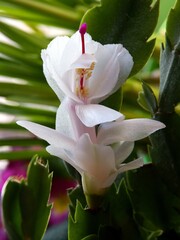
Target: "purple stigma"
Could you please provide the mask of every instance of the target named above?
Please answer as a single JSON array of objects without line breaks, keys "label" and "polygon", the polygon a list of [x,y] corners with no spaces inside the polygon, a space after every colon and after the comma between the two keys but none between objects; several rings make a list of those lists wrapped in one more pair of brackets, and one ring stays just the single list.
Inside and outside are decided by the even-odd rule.
[{"label": "purple stigma", "polygon": [[85,41],[84,36],[86,32],[87,28],[87,24],[85,23],[84,23],[80,26],[79,31],[81,36],[82,50],[82,54],[86,53],[85,52]]},{"label": "purple stigma", "polygon": [[85,23],[84,23],[80,26],[79,31],[81,35],[84,35],[86,32],[87,28],[87,24]]}]

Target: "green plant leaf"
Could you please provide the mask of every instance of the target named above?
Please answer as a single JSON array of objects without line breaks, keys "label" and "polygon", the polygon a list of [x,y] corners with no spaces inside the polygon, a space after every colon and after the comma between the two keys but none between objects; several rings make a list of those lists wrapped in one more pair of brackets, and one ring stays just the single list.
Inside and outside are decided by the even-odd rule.
[{"label": "green plant leaf", "polygon": [[166,38],[166,46],[162,48],[160,67],[161,74],[160,83],[160,96],[159,103],[160,111],[163,112],[167,112],[169,113],[174,111],[174,108],[177,103],[180,102],[180,94],[179,96],[180,88],[179,80],[180,78],[180,57],[179,53],[180,49],[180,27],[179,29],[180,23],[180,3],[178,0],[177,2],[174,9],[171,9],[168,19],[167,23]]},{"label": "green plant leaf", "polygon": [[71,189],[68,191],[68,195],[70,200],[70,206],[69,204],[71,216],[74,218],[74,217],[76,206],[77,201],[79,201],[83,207],[84,208],[86,208],[87,204],[86,201],[85,196],[84,194],[81,186],[79,186],[75,187],[77,188]]},{"label": "green plant leaf", "polygon": [[152,0],[114,0],[110,2],[107,0],[102,0],[101,5],[94,8],[88,11],[83,18],[81,22],[86,22],[88,25],[88,32],[90,33],[94,40],[101,42],[102,44],[115,43],[120,43],[124,45],[124,47],[128,49],[134,60],[134,67],[132,72],[133,74],[139,71],[144,65],[148,59],[154,47],[155,41],[153,40],[147,41],[152,34],[157,22],[158,14],[159,0],[152,7]]},{"label": "green plant leaf", "polygon": [[98,240],[98,239],[97,235],[93,234],[90,235],[82,239],[83,240]]},{"label": "green plant leaf", "polygon": [[150,112],[152,116],[154,116],[158,109],[158,105],[157,100],[151,88],[144,82],[142,84],[143,92],[140,92],[138,98],[138,100],[137,100],[140,105],[146,110]]},{"label": "green plant leaf", "polygon": [[134,216],[141,232],[145,239],[152,239],[154,240],[164,232],[172,230],[179,232],[180,216],[180,211],[179,213],[180,205],[180,198],[178,197],[169,190],[162,180],[156,168],[152,165],[147,165],[135,172],[129,172],[127,175],[128,191],[132,204],[134,212]]},{"label": "green plant leaf", "polygon": [[157,112],[155,116],[155,119],[163,122],[166,126],[166,128],[155,133],[151,136],[151,140],[153,147],[150,152],[154,163],[158,169],[159,173],[168,186],[172,191],[180,196],[180,165],[179,161],[180,157],[179,147],[180,137],[180,119],[179,115],[175,111],[175,107],[180,101],[180,86],[179,82],[180,76],[180,57],[179,53],[180,49],[180,28],[179,30],[180,22],[180,2],[177,1],[174,9],[171,10],[167,21],[166,44],[162,49],[160,65],[160,86],[159,103],[159,107]]},{"label": "green plant leaf", "polygon": [[10,179],[5,183],[4,188],[4,192],[2,198],[2,207],[3,219],[6,230],[8,233],[10,240],[18,240],[23,239],[23,235],[21,227],[22,217],[20,213],[19,198],[20,187],[19,182],[14,179]]},{"label": "green plant leaf", "polygon": [[[10,14],[10,16],[17,17],[17,15],[19,19],[27,20],[31,19],[31,21],[41,21],[46,23],[53,23],[56,25],[71,28],[77,28],[79,23],[80,17],[82,16],[83,12],[77,11],[73,11],[75,10],[71,7],[70,7],[65,4],[61,3],[61,1],[54,1],[51,4],[47,2],[43,1],[38,1],[30,0],[32,1],[20,0],[9,0],[7,5],[6,1],[2,1],[3,3],[3,12],[6,17],[5,13]],[[17,9],[14,12],[13,9]],[[27,12],[27,15],[23,13]]]},{"label": "green plant leaf", "polygon": [[175,4],[176,0],[169,0],[165,2],[164,1],[160,1],[159,17],[158,22],[156,28],[155,32],[156,31],[160,31],[159,30],[163,23],[166,19],[169,13],[169,11],[174,4]]},{"label": "green plant leaf", "polygon": [[171,139],[170,136],[168,138],[167,131],[172,131],[171,126],[168,126],[168,122],[164,121],[162,117],[157,117],[156,115],[156,120],[158,120],[163,122],[166,124],[166,128],[167,129],[156,131],[158,132],[154,133],[150,136],[150,140],[153,147],[149,149],[152,160],[152,161],[156,166],[158,170],[160,175],[167,185],[171,191],[176,192],[176,193],[180,191],[179,188],[179,183],[178,170],[176,167],[171,149],[170,144]]},{"label": "green plant leaf", "polygon": [[[43,163],[38,157],[34,157],[29,165],[27,175],[27,179],[19,179],[15,177],[9,179],[5,188],[3,197],[2,201],[3,211],[3,215],[5,223],[8,233],[10,239],[14,240],[18,239],[20,240],[26,239],[41,240],[45,232],[50,215],[52,205],[48,205],[50,191],[52,178],[52,174],[49,174],[49,170],[48,165]],[[13,208],[8,206],[14,206]]]},{"label": "green plant leaf", "polygon": [[77,240],[82,239],[92,234],[97,234],[100,224],[106,224],[107,220],[108,222],[107,216],[104,210],[100,209],[101,210],[94,211],[90,209],[86,209],[82,207],[81,203],[78,201],[77,201],[75,210],[74,217],[71,215],[69,215],[69,219],[68,239],[71,240]]},{"label": "green plant leaf", "polygon": [[113,94],[102,102],[101,103],[101,104],[113,109],[119,111],[121,109],[123,98],[123,92],[121,87],[120,89]]},{"label": "green plant leaf", "polygon": [[3,22],[0,22],[0,24],[1,32],[8,37],[13,41],[20,44],[24,49],[28,49],[28,51],[37,52],[41,50],[41,49],[46,47],[48,43],[48,40],[39,35],[32,33],[28,33],[15,27],[10,26],[10,25]]},{"label": "green plant leaf", "polygon": [[[108,195],[109,195],[109,201],[110,205],[109,212],[111,220],[111,232],[112,236],[116,236],[115,240],[116,239],[131,240],[133,234],[133,240],[140,240],[142,239],[133,217],[133,210],[127,190],[127,187],[124,179],[122,179],[119,185],[117,190],[114,184],[113,186],[112,186]],[[102,236],[105,234],[104,232]]]}]

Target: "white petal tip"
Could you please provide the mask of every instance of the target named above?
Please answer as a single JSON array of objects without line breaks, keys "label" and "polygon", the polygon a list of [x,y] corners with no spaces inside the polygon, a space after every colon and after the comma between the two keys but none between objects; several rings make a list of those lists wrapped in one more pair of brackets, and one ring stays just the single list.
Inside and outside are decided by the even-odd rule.
[{"label": "white petal tip", "polygon": [[76,105],[75,110],[77,115],[84,125],[88,127],[93,127],[96,125],[101,124],[106,122],[110,122],[121,118],[124,118],[124,116],[119,112],[109,108],[102,105],[94,104],[90,104],[86,105]]},{"label": "white petal tip", "polygon": [[20,120],[15,123],[18,125],[24,127],[25,126],[27,121]]}]

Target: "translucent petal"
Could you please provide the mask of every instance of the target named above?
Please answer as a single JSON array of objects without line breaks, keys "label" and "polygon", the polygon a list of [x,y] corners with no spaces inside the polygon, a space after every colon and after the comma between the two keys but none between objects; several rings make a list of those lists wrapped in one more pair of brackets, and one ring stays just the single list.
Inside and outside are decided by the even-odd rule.
[{"label": "translucent petal", "polygon": [[39,124],[27,121],[18,121],[17,124],[25,128],[31,132],[38,137],[43,139],[49,143],[50,144],[59,147],[67,149],[73,149],[76,142],[69,138],[57,131],[53,129],[43,126]]},{"label": "translucent petal", "polygon": [[96,61],[95,67],[92,73],[92,76],[88,81],[90,91],[89,94],[90,102],[94,103],[98,103],[117,90],[120,86],[127,78],[131,70],[133,65],[133,61],[131,56],[127,50],[120,44],[111,44],[103,45],[99,44],[98,47],[97,51],[95,55]]},{"label": "translucent petal", "polygon": [[120,173],[124,173],[123,172],[139,168],[143,166],[144,165],[143,160],[142,158],[139,158],[135,160],[126,164],[122,164],[119,168],[118,172]]},{"label": "translucent petal", "polygon": [[124,142],[120,143],[119,145],[119,143],[114,147],[113,148],[115,155],[116,163],[117,169],[121,163],[130,155],[133,150],[134,146],[134,142]]},{"label": "translucent petal", "polygon": [[119,65],[120,69],[118,78],[118,82],[114,89],[115,92],[119,87],[121,86],[128,77],[131,71],[134,64],[133,59],[128,50],[124,48],[122,48],[118,56]]},{"label": "translucent petal", "polygon": [[74,152],[74,156],[76,160],[77,165],[84,171],[100,180],[101,180],[105,181],[108,176],[113,172],[116,171],[115,164],[115,160],[113,151],[111,147],[100,145],[93,144],[90,139],[88,135],[89,134],[84,134],[79,140],[76,147],[76,151]]},{"label": "translucent petal", "polygon": [[[70,69],[72,64],[82,55],[82,49],[81,36],[78,30],[76,33],[72,35],[67,44],[62,56],[64,69],[66,70],[66,71]],[[86,48],[85,53],[88,54],[94,54],[94,53],[96,50],[96,44],[92,39],[90,35],[86,33],[85,36],[85,42]],[[91,45],[90,47],[88,46]]]},{"label": "translucent petal", "polygon": [[64,94],[60,88],[58,84],[58,81],[59,77],[56,73],[55,74],[53,69],[49,63],[48,56],[46,56],[45,51],[46,50],[42,50],[41,55],[41,56],[43,60],[43,71],[47,81],[49,85],[53,90],[56,94],[59,99],[62,100],[64,96]]},{"label": "translucent petal", "polygon": [[82,169],[77,165],[75,161],[71,160],[73,159],[69,157],[65,150],[59,147],[53,146],[51,145],[46,148],[47,152],[48,152],[52,155],[58,157],[62,159],[68,163],[77,170],[80,174],[82,173]]},{"label": "translucent petal", "polygon": [[49,44],[46,50],[43,50],[41,56],[43,60],[43,62],[46,62],[46,59],[49,59],[53,68],[56,72],[59,77],[61,77],[66,70],[64,66],[64,62],[62,57],[65,49],[66,49],[66,45],[68,44],[70,38],[66,36],[61,37],[57,36],[59,37],[54,38]]},{"label": "translucent petal", "polygon": [[71,99],[67,98],[65,98],[61,103],[61,104],[58,109],[56,115],[56,129],[57,131],[62,133],[67,136],[74,139],[76,138],[76,132],[73,126],[73,122],[74,122],[72,118],[73,113],[73,111],[75,115],[74,104],[74,103]]},{"label": "translucent petal", "polygon": [[96,60],[94,56],[95,55],[86,54],[81,55],[74,63],[72,63],[71,67],[72,69],[81,68],[89,68],[93,62],[97,61]]},{"label": "translucent petal", "polygon": [[154,132],[165,127],[165,125],[161,122],[149,119],[145,119],[141,118],[143,119],[133,119],[114,122],[104,124],[100,126],[98,133],[97,139],[98,143],[105,144],[111,144],[122,141],[134,141],[139,140],[148,136]]},{"label": "translucent petal", "polygon": [[88,127],[92,127],[101,123],[113,121],[119,118],[123,118],[124,117],[121,113],[110,108],[106,107],[102,105],[94,104],[89,104],[85,105],[81,104],[83,105],[76,105],[75,109],[76,113],[79,118],[83,123],[85,125]]}]

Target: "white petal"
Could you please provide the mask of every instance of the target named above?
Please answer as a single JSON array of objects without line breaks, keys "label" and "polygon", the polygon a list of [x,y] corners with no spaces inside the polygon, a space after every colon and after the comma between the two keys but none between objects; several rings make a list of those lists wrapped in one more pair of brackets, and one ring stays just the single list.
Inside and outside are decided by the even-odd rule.
[{"label": "white petal", "polygon": [[120,70],[118,78],[118,82],[115,88],[114,89],[115,92],[124,82],[128,77],[132,69],[133,65],[134,64],[133,59],[128,50],[124,48],[123,47],[118,57],[119,62]]},{"label": "white petal", "polygon": [[63,71],[63,73],[64,74],[60,75],[57,73],[57,69],[55,69],[49,57],[48,58],[47,56],[46,61],[43,65],[44,73],[46,76],[47,81],[57,95],[61,102],[63,100],[64,96],[66,96],[70,97],[75,100],[81,102],[77,96],[76,95],[74,89],[75,89],[74,84],[75,86],[75,81],[74,70]]},{"label": "white petal", "polygon": [[76,163],[76,162],[71,159],[73,158],[70,158],[65,150],[59,147],[56,147],[51,145],[46,148],[47,152],[48,152],[52,155],[60,158],[68,163],[77,170],[80,174],[82,173],[82,169],[80,168],[79,167]]},{"label": "white petal", "polygon": [[134,147],[134,142],[124,142],[120,143],[119,145],[119,143],[114,147],[113,148],[115,155],[116,162],[116,166],[119,167],[120,164],[129,156],[132,151]]},{"label": "white petal", "polygon": [[71,71],[72,67],[72,64],[77,61],[78,58],[82,55],[81,52],[81,42],[80,35],[77,31],[71,38],[65,37],[57,37],[51,41],[47,48],[47,49],[42,51],[41,56],[43,60],[43,68],[47,81],[51,87],[57,95],[60,100],[62,101],[64,97],[64,95],[68,96],[78,101],[76,94],[74,94],[74,85],[75,81],[74,76],[74,71],[75,70]]},{"label": "white petal", "polygon": [[62,90],[60,86],[59,85],[59,81],[61,81],[62,76],[65,70],[63,63],[62,55],[67,44],[69,40],[69,38],[67,37],[57,37],[51,41],[48,46],[47,49],[42,50],[41,53],[41,57],[43,61],[43,71],[47,81],[50,86],[56,94],[60,100],[61,99],[62,99],[64,95]]},{"label": "white petal", "polygon": [[94,55],[87,54],[84,54],[80,55],[80,57],[71,65],[71,69],[84,68],[89,68],[93,62],[97,61],[96,60],[94,56]]},{"label": "white petal", "polygon": [[73,111],[75,116],[74,104],[76,104],[71,99],[67,98],[65,98],[61,103],[61,104],[58,109],[56,115],[56,130],[63,133],[65,135],[71,138],[75,139],[76,137],[76,128],[74,128],[73,124],[74,120],[72,119]]},{"label": "white petal", "polygon": [[75,109],[76,113],[79,118],[83,123],[85,125],[88,127],[92,127],[101,123],[113,121],[119,118],[124,118],[124,116],[119,112],[109,108],[102,105],[94,104],[89,104],[85,105],[76,105]]},{"label": "white petal", "polygon": [[18,121],[17,124],[25,128],[31,132],[38,137],[43,139],[48,142],[48,143],[58,147],[69,149],[73,149],[75,143],[76,142],[71,139],[67,137],[59,132],[53,129],[43,126],[39,124],[27,121]]},{"label": "white petal", "polygon": [[113,151],[111,147],[107,146],[93,144],[90,139],[88,135],[89,134],[84,134],[79,140],[77,143],[76,150],[73,155],[75,157],[77,165],[84,171],[100,180],[106,181],[105,180],[110,174],[116,170],[115,165],[115,160]]},{"label": "white petal", "polygon": [[154,132],[165,127],[165,125],[161,122],[149,119],[145,119],[141,118],[143,119],[136,119],[124,120],[120,122],[116,122],[108,123],[101,125],[99,129],[97,139],[98,143],[105,144],[110,144],[121,141],[134,141],[139,140],[148,136]]},{"label": "white petal", "polygon": [[110,44],[104,45],[98,44],[98,48],[95,57],[97,61],[91,77],[88,82],[90,91],[89,96],[91,102],[94,103],[98,103],[117,90],[127,78],[131,70],[133,65],[133,61],[131,56],[127,50],[120,44]]},{"label": "white petal", "polygon": [[86,194],[93,195],[102,195],[106,192],[107,188],[108,188],[112,185],[116,178],[119,173],[117,172],[114,173],[109,176],[105,179],[103,179],[103,180],[93,176],[88,173],[84,172],[82,175],[82,181],[83,189]]},{"label": "white petal", "polygon": [[[63,63],[64,68],[66,71],[71,68],[71,66],[82,54],[82,49],[81,36],[78,30],[76,33],[72,35],[67,44],[65,49],[64,50],[62,57],[64,64]],[[89,34],[86,33],[85,36],[85,45],[86,49],[85,52],[87,54],[94,54],[94,53],[96,50],[96,45]],[[89,46],[90,44],[90,48]]]},{"label": "white petal", "polygon": [[49,60],[51,63],[51,64],[59,77],[61,77],[64,71],[66,71],[66,69],[64,67],[64,62],[62,57],[65,49],[66,49],[66,45],[67,45],[69,41],[69,37],[65,36],[61,37],[57,36],[59,37],[54,38],[49,44],[47,48],[47,49],[42,51],[42,55],[41,56],[43,60],[43,62],[46,62],[47,58],[49,58]]},{"label": "white petal", "polygon": [[119,168],[118,172],[120,173],[124,173],[123,172],[139,168],[143,166],[144,164],[143,159],[141,158],[139,158],[135,160],[126,164],[122,164]]},{"label": "white petal", "polygon": [[51,66],[50,67],[48,62],[49,62],[48,58],[50,57],[46,56],[45,51],[46,50],[42,50],[41,55],[41,56],[43,60],[43,71],[47,81],[49,85],[53,90],[57,96],[60,100],[63,99],[64,95],[64,94],[61,90],[57,82],[58,82],[59,77],[58,76],[58,75],[53,73],[54,71]]}]

